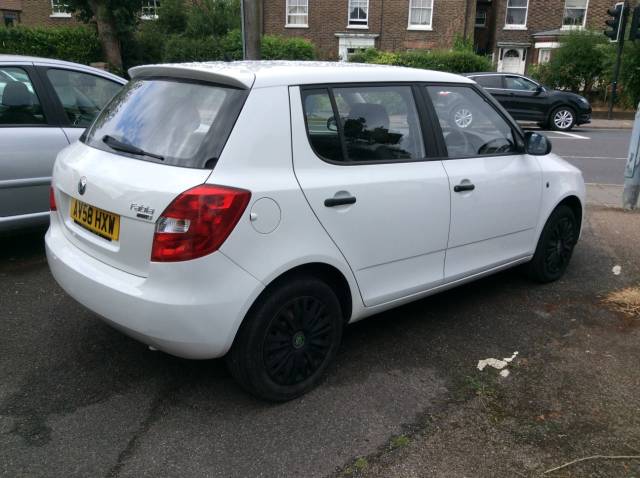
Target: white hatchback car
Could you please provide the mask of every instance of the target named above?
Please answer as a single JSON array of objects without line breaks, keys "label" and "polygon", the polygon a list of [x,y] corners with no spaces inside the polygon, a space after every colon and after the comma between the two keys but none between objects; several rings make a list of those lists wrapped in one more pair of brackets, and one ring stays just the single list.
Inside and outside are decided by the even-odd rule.
[{"label": "white hatchback car", "polygon": [[[230,371],[245,389],[265,399],[286,400],[301,395],[316,385],[337,351],[345,324],[521,263],[538,281],[553,281],[564,273],[581,230],[585,189],[580,171],[551,153],[548,138],[536,133],[523,133],[502,107],[470,79],[446,73],[394,67],[331,63],[239,62],[142,66],[130,70],[132,81],[114,98],[79,141],[60,152],[54,168],[51,195],[51,225],[46,236],[47,257],[55,279],[73,297],[125,333],[153,347],[178,356],[201,360],[226,355]],[[474,120],[462,127],[450,118],[463,107]]]}]

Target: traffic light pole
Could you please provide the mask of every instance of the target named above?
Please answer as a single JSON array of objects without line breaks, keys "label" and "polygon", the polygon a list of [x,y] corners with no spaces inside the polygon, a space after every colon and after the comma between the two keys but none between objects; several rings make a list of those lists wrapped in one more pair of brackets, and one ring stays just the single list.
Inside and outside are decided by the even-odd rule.
[{"label": "traffic light pole", "polygon": [[617,92],[617,85],[621,63],[621,59],[623,50],[625,35],[628,12],[628,6],[625,1],[625,5],[623,9],[619,28],[620,30],[617,45],[617,51],[616,60],[613,73],[611,94],[609,99],[608,114],[608,119],[612,120],[612,112]]}]

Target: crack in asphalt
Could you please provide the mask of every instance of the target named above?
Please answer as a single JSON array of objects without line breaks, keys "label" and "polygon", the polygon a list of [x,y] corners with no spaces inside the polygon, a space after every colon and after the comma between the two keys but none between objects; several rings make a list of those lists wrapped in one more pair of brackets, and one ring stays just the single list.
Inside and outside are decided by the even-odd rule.
[{"label": "crack in asphalt", "polygon": [[141,422],[139,427],[132,435],[126,445],[119,454],[116,462],[112,468],[106,473],[105,478],[117,478],[130,459],[134,456],[140,445],[142,439],[148,432],[153,424],[157,421],[164,415],[163,411],[169,403],[174,395],[180,388],[182,384],[170,383],[164,386],[152,403],[146,416]]}]

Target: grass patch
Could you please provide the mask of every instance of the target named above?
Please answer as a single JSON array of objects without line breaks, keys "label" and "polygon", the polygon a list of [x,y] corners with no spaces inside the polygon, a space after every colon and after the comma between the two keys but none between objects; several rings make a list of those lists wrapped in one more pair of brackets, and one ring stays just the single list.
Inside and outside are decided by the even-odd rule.
[{"label": "grass patch", "polygon": [[636,286],[634,287],[630,287],[616,291],[614,291],[607,295],[603,300],[603,302],[613,309],[635,319],[640,318],[640,286]]},{"label": "grass patch", "polygon": [[404,435],[399,435],[392,437],[390,441],[390,448],[392,449],[396,449],[401,448],[406,446],[410,443],[410,439],[408,436]]},{"label": "grass patch", "polygon": [[369,466],[369,463],[366,457],[359,457],[354,461],[352,465],[349,466],[344,469],[343,476],[359,476],[366,471]]}]

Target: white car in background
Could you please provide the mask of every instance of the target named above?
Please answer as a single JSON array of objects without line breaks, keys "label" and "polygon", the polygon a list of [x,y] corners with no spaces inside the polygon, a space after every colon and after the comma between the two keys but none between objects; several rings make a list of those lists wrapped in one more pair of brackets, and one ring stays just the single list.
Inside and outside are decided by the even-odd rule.
[{"label": "white car in background", "polygon": [[[581,230],[585,189],[581,172],[550,152],[551,144],[542,134],[523,132],[498,103],[468,78],[445,73],[396,67],[304,62],[242,62],[142,66],[130,70],[132,80],[108,105],[80,141],[61,151],[55,164],[51,197],[51,225],[46,236],[47,257],[54,277],[69,294],[119,330],[155,348],[184,358],[205,359],[226,355],[231,373],[246,390],[269,400],[288,400],[315,387],[338,348],[345,324],[522,263],[533,278],[543,282],[556,280],[565,272]],[[454,92],[474,114],[474,122],[462,130],[452,122],[449,108],[439,109],[437,99]]]}]

